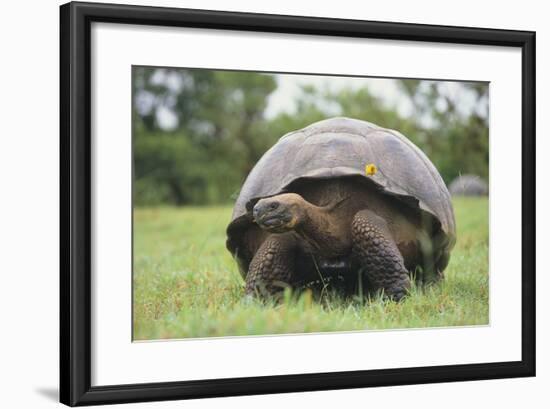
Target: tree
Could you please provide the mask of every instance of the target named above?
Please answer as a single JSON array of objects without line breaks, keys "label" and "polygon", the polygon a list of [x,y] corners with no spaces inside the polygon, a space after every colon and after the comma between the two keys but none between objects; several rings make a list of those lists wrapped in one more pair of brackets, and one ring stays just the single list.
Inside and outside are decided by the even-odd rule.
[{"label": "tree", "polygon": [[[162,69],[139,67],[134,69],[134,126],[135,200],[137,204],[173,203],[180,204],[228,202],[238,185],[267,147],[264,139],[255,137],[262,128],[264,120],[263,115],[269,94],[276,88],[276,81],[271,75],[238,72],[186,69]],[[170,126],[162,118],[162,112],[172,118]]]},{"label": "tree", "polygon": [[402,97],[410,102],[413,113],[405,115],[383,98],[372,93],[367,87],[338,89],[318,88],[310,85],[302,86],[301,91],[294,101],[295,109],[289,112],[281,112],[272,118],[265,118],[269,95],[278,87],[275,75],[246,72],[194,69],[136,67],[133,72],[133,109],[134,174],[134,199],[136,204],[204,204],[231,203],[247,175],[258,160],[282,135],[328,117],[347,116],[372,122],[387,128],[396,129],[405,135],[429,156],[447,183],[461,173],[474,173],[487,179],[489,154],[488,137],[488,86],[484,83],[464,83],[443,81],[397,80]]}]

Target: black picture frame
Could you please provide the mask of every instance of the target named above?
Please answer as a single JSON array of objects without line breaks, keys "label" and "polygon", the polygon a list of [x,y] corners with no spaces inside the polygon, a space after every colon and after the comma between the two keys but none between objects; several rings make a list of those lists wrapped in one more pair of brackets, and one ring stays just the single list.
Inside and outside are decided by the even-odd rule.
[{"label": "black picture frame", "polygon": [[[60,402],[71,406],[84,405],[306,391],[518,377],[535,376],[535,32],[319,18],[121,5],[73,2],[60,6],[60,350]],[[522,361],[390,369],[190,381],[97,386],[91,386],[91,156],[91,26],[92,22],[162,26],[168,26],[329,36],[336,36],[430,42],[519,47],[522,53],[522,335]]]}]

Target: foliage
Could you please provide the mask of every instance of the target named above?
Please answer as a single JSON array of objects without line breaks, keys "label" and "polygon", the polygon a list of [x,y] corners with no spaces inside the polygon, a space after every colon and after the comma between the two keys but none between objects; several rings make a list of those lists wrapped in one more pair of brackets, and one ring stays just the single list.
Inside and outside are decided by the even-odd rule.
[{"label": "foliage", "polygon": [[134,201],[136,205],[182,204],[231,204],[246,176],[263,153],[284,134],[325,118],[340,115],[366,120],[399,131],[408,137],[430,157],[447,183],[461,173],[472,173],[488,178],[488,130],[487,115],[482,112],[488,101],[488,85],[481,83],[459,83],[460,88],[472,94],[477,108],[466,114],[461,111],[461,101],[445,91],[445,82],[410,80],[398,80],[401,98],[409,100],[412,106],[412,113],[408,115],[401,114],[396,106],[390,106],[366,87],[355,89],[318,89],[312,85],[303,86],[300,96],[294,101],[295,109],[267,118],[265,113],[270,95],[278,88],[275,75],[259,73],[192,69],[134,67],[133,74],[134,108],[133,112],[134,134]]},{"label": "foliage", "polygon": [[[231,201],[234,193],[261,154],[271,145],[271,141],[255,136],[261,133],[264,126],[263,116],[268,96],[276,87],[273,77],[261,74],[203,70],[164,69],[158,70],[140,67],[134,71],[134,163],[135,181],[134,198],[136,204],[152,204],[169,203],[176,204],[227,203]],[[167,107],[177,116],[173,119],[178,125],[171,130],[162,129],[159,124],[159,112],[166,112]],[[155,76],[165,78],[162,83]]]},{"label": "foliage", "polygon": [[231,207],[160,207],[136,209],[134,215],[134,295],[133,300],[134,340],[173,338],[248,335],[432,327],[475,325],[487,325],[489,318],[488,234],[488,202],[486,198],[461,198],[454,201],[458,241],[445,274],[446,278],[439,284],[426,288],[413,288],[410,296],[400,303],[379,299],[367,300],[356,298],[345,300],[326,292],[319,302],[312,299],[310,292],[296,299],[288,295],[282,305],[264,304],[256,301],[243,299],[244,285],[235,263],[225,246],[225,227],[230,219]]}]

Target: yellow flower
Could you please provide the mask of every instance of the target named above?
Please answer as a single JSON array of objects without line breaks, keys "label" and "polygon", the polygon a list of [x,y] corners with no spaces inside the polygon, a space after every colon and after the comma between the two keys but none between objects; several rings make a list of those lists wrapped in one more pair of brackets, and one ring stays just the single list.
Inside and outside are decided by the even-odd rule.
[{"label": "yellow flower", "polygon": [[365,167],[365,171],[366,175],[371,176],[377,173],[377,167],[373,164],[367,164]]}]

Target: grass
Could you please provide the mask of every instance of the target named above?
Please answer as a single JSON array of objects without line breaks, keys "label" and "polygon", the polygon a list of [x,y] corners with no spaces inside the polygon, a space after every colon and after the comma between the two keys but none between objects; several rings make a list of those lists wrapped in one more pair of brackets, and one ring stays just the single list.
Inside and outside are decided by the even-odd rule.
[{"label": "grass", "polygon": [[225,229],[231,214],[231,207],[141,208],[134,211],[134,292],[133,319],[135,340],[315,332],[406,328],[456,326],[489,324],[488,233],[488,202],[486,198],[461,198],[454,201],[458,240],[442,283],[426,288],[413,288],[409,297],[399,303],[376,298],[368,301],[357,297],[345,300],[329,293],[319,302],[312,300],[311,294],[307,292],[297,299],[287,296],[281,304],[265,304],[243,297],[243,281],[230,254],[225,248]]}]

